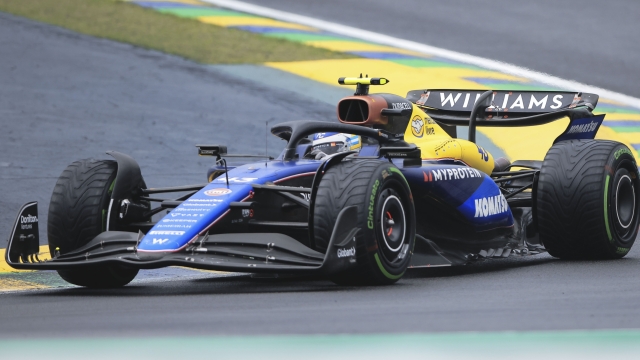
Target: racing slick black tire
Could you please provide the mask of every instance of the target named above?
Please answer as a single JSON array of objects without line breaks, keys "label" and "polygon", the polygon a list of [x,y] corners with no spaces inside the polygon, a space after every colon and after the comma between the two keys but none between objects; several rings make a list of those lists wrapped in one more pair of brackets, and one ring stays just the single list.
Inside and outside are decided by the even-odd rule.
[{"label": "racing slick black tire", "polygon": [[[117,162],[110,160],[99,160],[87,159],[74,162],[65,169],[59,178],[54,188],[49,208],[47,229],[50,253],[53,257],[57,251],[60,255],[73,250],[86,244],[95,237],[106,230],[108,212],[111,196],[117,173]],[[104,265],[85,268],[58,270],[59,275],[66,281],[76,285],[93,288],[110,288],[124,286],[133,280],[137,274],[139,270],[116,265]],[[112,214],[110,221],[115,224],[116,214]]]},{"label": "racing slick black tire", "polygon": [[354,205],[358,207],[357,225],[361,228],[356,237],[356,267],[345,272],[332,276],[331,280],[340,285],[382,285],[395,283],[403,276],[411,260],[415,238],[415,212],[410,187],[399,169],[389,162],[376,160],[346,160],[328,169],[320,182],[315,200],[313,218],[315,247],[320,251],[326,250],[338,215],[343,208]]},{"label": "racing slick black tire", "polygon": [[635,159],[628,147],[618,142],[601,140],[572,140],[560,142],[552,146],[546,155],[540,173],[537,188],[537,214],[540,239],[547,250],[552,256],[564,259],[612,259],[624,257],[629,251],[635,240],[638,230],[640,211],[640,180]]}]

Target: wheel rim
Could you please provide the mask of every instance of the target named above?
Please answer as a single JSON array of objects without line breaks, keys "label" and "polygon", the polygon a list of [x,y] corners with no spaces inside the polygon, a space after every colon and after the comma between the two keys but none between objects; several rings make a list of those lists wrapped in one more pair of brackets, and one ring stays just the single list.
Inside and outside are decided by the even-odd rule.
[{"label": "wheel rim", "polygon": [[382,241],[379,244],[381,250],[381,254],[387,264],[393,265],[397,262],[401,262],[405,258],[408,248],[408,244],[406,231],[407,229],[405,208],[398,193],[390,189],[386,189],[381,194],[382,205],[379,207],[378,220],[380,237]]},{"label": "wheel rim", "polygon": [[633,173],[623,163],[617,169],[613,178],[614,180],[610,187],[611,201],[609,204],[609,218],[612,225],[612,229],[616,239],[623,244],[625,244],[633,241],[637,232],[638,223],[640,214],[636,208],[638,205],[638,191],[639,179],[633,177]]},{"label": "wheel rim", "polygon": [[624,229],[628,229],[632,223],[635,212],[635,191],[632,179],[627,175],[623,175],[618,182],[616,190],[616,214],[618,225]]}]

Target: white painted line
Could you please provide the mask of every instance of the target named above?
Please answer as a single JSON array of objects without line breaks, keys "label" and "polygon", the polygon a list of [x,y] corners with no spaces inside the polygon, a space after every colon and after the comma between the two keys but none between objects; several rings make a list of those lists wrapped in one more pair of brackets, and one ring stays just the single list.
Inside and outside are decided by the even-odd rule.
[{"label": "white painted line", "polygon": [[551,86],[572,91],[580,91],[598,94],[602,97],[622,103],[640,109],[640,99],[620,93],[571,80],[563,79],[555,76],[507,63],[444,49],[357,28],[322,20],[234,0],[200,0],[211,4],[230,9],[283,21],[300,24],[366,41],[395,47],[444,58],[521,77]]}]

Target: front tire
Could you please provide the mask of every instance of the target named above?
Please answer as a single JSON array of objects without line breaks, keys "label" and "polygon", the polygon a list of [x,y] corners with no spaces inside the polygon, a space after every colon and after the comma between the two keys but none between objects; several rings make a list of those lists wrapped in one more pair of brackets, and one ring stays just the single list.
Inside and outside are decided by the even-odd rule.
[{"label": "front tire", "polygon": [[615,141],[593,140],[571,140],[555,144],[549,151],[544,160],[539,177],[537,195],[537,209],[540,238],[548,252],[553,256],[564,259],[614,259],[626,256],[637,237],[640,212],[640,181],[635,160],[630,150],[624,145]]},{"label": "front tire", "polygon": [[315,247],[320,251],[326,250],[339,212],[346,207],[354,205],[358,207],[357,223],[360,228],[356,240],[356,268],[332,276],[331,280],[341,285],[381,285],[394,283],[402,277],[410,262],[415,240],[415,212],[409,186],[399,169],[390,163],[377,160],[351,160],[340,163],[328,169],[320,182],[315,200],[313,219]]},{"label": "front tire", "polygon": [[[74,162],[65,169],[57,181],[52,196],[49,209],[47,230],[50,251],[52,256],[57,252],[64,254],[79,248],[83,246],[98,235],[106,230],[107,219],[112,192],[117,172],[117,162],[110,160],[99,160],[87,159]],[[81,286],[95,288],[106,288],[121,287],[133,281],[139,270],[117,265],[102,265],[75,269],[58,270],[58,274],[67,282]],[[111,224],[115,222],[115,214],[111,214]]]}]

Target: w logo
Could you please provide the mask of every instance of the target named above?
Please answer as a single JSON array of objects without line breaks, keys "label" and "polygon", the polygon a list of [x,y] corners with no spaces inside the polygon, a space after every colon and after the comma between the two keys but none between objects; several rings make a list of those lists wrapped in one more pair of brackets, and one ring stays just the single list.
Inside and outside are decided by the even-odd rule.
[{"label": "w logo", "polygon": [[152,244],[156,245],[157,244],[163,244],[168,241],[170,240],[168,239],[161,239],[153,238],[152,243]]}]

